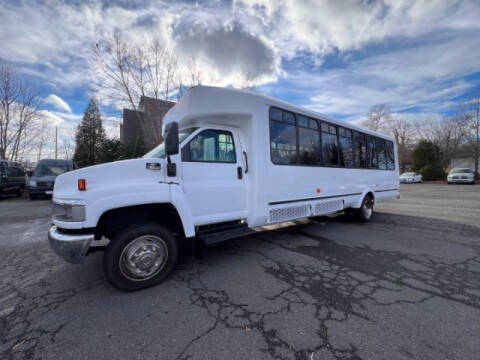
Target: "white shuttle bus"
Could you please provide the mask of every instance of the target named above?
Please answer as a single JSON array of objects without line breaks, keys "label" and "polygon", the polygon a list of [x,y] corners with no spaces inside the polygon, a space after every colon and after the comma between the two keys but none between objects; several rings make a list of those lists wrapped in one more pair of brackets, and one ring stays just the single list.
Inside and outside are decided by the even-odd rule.
[{"label": "white shuttle bus", "polygon": [[115,162],[84,168],[61,175],[56,179],[53,196],[53,225],[49,231],[49,241],[54,251],[68,262],[78,263],[93,250],[104,249],[104,271],[111,284],[122,290],[134,290],[158,283],[168,275],[177,260],[179,243],[186,239],[195,243],[202,242],[208,245],[249,234],[254,227],[345,211],[353,213],[366,222],[372,217],[374,204],[398,198],[399,194],[399,178],[396,146],[392,138],[351,124],[331,119],[317,113],[265,95],[232,89],[199,86],[191,89],[164,117],[164,142],[142,158]]}]

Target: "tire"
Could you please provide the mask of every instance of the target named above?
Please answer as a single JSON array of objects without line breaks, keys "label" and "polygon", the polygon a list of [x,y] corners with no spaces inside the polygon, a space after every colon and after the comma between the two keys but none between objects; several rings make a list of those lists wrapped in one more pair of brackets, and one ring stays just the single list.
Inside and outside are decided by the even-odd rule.
[{"label": "tire", "polygon": [[[165,279],[172,270],[177,260],[178,254],[178,244],[172,233],[163,226],[153,223],[144,223],[132,226],[116,234],[104,252],[103,261],[104,272],[107,279],[113,286],[122,291],[133,291],[152,286],[157,284]],[[131,261],[126,260],[127,256]]]},{"label": "tire", "polygon": [[361,207],[357,210],[357,218],[362,222],[369,222],[373,216],[374,211],[373,210],[374,203],[373,199],[371,195],[366,195],[362,201]]},{"label": "tire", "polygon": [[23,195],[24,191],[24,187],[22,186],[20,186],[16,193],[17,198],[18,197],[21,197]]},{"label": "tire", "polygon": [[29,196],[30,200],[36,200],[38,198],[37,195],[30,194]]}]

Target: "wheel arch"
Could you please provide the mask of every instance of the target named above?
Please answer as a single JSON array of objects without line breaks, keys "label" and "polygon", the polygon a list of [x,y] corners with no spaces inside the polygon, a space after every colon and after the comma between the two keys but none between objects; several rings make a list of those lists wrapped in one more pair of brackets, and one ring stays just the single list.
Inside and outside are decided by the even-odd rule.
[{"label": "wheel arch", "polygon": [[139,204],[106,210],[99,218],[96,228],[96,239],[105,236],[111,239],[115,233],[137,223],[152,222],[163,225],[173,233],[182,236],[189,237],[191,231],[185,227],[185,221],[183,221],[181,214],[173,204],[169,203],[149,203],[145,204]]},{"label": "wheel arch", "polygon": [[363,200],[366,196],[368,196],[372,197],[375,205],[376,201],[375,192],[371,189],[365,189],[359,197],[358,199],[352,207],[357,209],[361,207]]}]

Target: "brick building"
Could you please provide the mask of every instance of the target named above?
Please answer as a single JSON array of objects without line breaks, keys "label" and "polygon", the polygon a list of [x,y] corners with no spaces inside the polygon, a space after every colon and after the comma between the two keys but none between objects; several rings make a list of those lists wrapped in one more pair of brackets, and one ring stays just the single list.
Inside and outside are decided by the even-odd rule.
[{"label": "brick building", "polygon": [[123,121],[120,127],[120,141],[125,144],[132,143],[141,139],[142,139],[147,149],[150,149],[158,145],[159,134],[161,134],[162,124],[163,118],[167,111],[175,105],[175,102],[168,101],[142,96],[139,103],[137,114],[134,110],[128,109],[123,109]]}]

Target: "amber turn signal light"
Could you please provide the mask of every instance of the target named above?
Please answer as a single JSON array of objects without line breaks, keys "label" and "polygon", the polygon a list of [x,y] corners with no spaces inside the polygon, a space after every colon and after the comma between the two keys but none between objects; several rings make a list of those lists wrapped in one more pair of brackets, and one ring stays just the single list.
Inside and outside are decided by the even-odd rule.
[{"label": "amber turn signal light", "polygon": [[81,191],[85,191],[86,189],[86,180],[84,179],[78,179],[78,190]]}]

